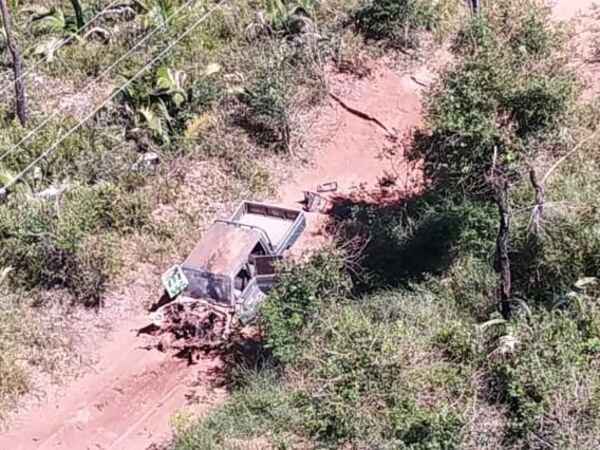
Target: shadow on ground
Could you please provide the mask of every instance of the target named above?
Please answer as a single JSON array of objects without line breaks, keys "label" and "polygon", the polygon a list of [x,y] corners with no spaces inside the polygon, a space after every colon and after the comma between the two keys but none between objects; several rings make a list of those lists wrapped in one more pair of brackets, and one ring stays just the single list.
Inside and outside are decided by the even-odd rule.
[{"label": "shadow on ground", "polygon": [[[406,286],[412,283],[421,281],[432,275],[439,275],[447,270],[463,247],[465,232],[470,233],[473,224],[468,209],[458,207],[450,200],[443,199],[430,194],[423,194],[407,199],[399,199],[392,203],[381,204],[374,202],[343,197],[334,198],[329,213],[332,217],[331,232],[338,236],[338,242],[362,241],[364,246],[359,263],[364,276],[359,276],[355,281],[359,294],[384,287]],[[481,240],[489,242],[485,236]]]}]

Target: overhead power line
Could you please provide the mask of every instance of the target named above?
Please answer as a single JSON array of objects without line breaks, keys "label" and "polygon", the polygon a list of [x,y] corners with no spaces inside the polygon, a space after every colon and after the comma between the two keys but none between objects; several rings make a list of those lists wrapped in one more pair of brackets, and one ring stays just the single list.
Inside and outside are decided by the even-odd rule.
[{"label": "overhead power line", "polygon": [[69,130],[66,134],[56,141],[19,173],[13,177],[9,184],[4,187],[5,189],[10,187],[25,176],[31,170],[36,167],[37,164],[44,159],[53,151],[65,140],[79,129],[91,118],[111,101],[121,92],[134,82],[143,73],[161,59],[211,15],[215,11],[222,7],[218,4],[197,20],[163,50],[134,75],[124,83],[83,119],[79,123]]},{"label": "overhead power line", "polygon": [[[81,94],[88,91],[97,83],[108,74],[117,66],[159,31],[168,25],[172,20],[176,16],[184,9],[193,3],[196,0],[188,0],[149,33],[140,40],[132,47],[99,75],[75,94]],[[0,156],[0,161],[12,153],[32,137],[54,118],[59,115],[59,111],[55,111],[53,113],[31,130],[15,144],[1,155]]]},{"label": "overhead power line", "polygon": [[[101,11],[92,18],[81,27],[71,34],[61,42],[58,46],[56,50],[61,48],[69,43],[74,39],[85,29],[103,15],[105,14],[105,12],[113,6],[117,4],[119,0],[114,0],[107,6]],[[37,67],[44,62],[43,58],[37,61],[17,78],[13,80],[2,88],[0,90],[0,95],[2,95],[12,88],[17,81],[22,80],[29,74]],[[28,48],[23,54],[26,54],[36,47],[35,45]]]}]

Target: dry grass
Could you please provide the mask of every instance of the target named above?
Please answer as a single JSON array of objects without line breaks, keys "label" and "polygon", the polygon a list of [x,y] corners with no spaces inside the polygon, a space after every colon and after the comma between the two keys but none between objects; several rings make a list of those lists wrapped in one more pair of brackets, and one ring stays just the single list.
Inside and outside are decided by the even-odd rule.
[{"label": "dry grass", "polygon": [[17,401],[21,395],[30,392],[27,398],[21,401],[20,405],[39,402],[40,388],[46,385],[49,381],[60,382],[75,374],[74,370],[81,367],[82,362],[81,345],[85,342],[83,330],[78,330],[73,319],[64,307],[58,306],[43,309],[43,314],[39,309],[28,304],[24,297],[4,292],[1,296],[2,302],[0,309],[0,421],[6,418],[6,414],[17,406]]}]

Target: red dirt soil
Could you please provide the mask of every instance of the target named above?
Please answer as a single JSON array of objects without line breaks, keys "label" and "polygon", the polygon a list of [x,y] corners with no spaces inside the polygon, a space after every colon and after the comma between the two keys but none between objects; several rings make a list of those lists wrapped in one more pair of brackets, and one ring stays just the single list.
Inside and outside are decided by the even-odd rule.
[{"label": "red dirt soil", "polygon": [[174,412],[185,409],[195,413],[202,413],[224,397],[224,393],[212,390],[210,380],[214,379],[220,367],[220,361],[216,358],[205,358],[196,365],[189,366],[187,362],[159,352],[143,349],[144,340],[137,337],[137,330],[149,324],[145,316],[118,324],[109,341],[102,343],[98,362],[93,373],[89,373],[78,379],[66,388],[62,396],[52,399],[39,408],[16,417],[11,431],[0,438],[0,448],[13,450],[54,449],[76,450],[91,449],[115,450],[130,449],[142,450],[169,437],[169,419]]},{"label": "red dirt soil", "polygon": [[[64,392],[37,408],[17,415],[11,424],[9,432],[0,437],[0,449],[22,450],[63,449],[141,450],[170,437],[170,417],[182,409],[202,414],[225,396],[211,390],[211,381],[218,377],[220,363],[218,359],[203,358],[192,366],[165,353],[141,348],[146,342],[137,335],[137,330],[149,324],[146,313],[138,317],[118,324],[108,341],[102,342],[94,372],[87,374],[65,387]],[[311,142],[320,147],[314,156],[316,161],[312,167],[298,170],[294,178],[281,186],[282,201],[295,204],[302,199],[302,190],[316,190],[317,184],[332,180],[339,182],[338,195],[382,195],[377,182],[392,167],[389,161],[379,158],[380,152],[387,144],[386,134],[380,127],[349,112],[333,101],[319,111],[318,126],[311,130]],[[420,115],[420,93],[423,88],[407,75],[402,76],[390,68],[381,67],[371,79],[355,80],[345,76],[332,75],[330,89],[349,106],[375,117],[401,135],[419,122]],[[312,247],[328,238],[322,232],[326,214],[312,213],[308,217],[309,226],[298,248]],[[426,81],[427,73],[416,72],[414,78]],[[199,404],[189,401],[190,397],[203,399]]]},{"label": "red dirt soil", "polygon": [[[218,359],[207,357],[192,366],[167,354],[141,348],[146,342],[137,336],[137,330],[149,324],[146,315],[141,313],[138,317],[117,323],[110,339],[98,343],[98,361],[92,371],[64,387],[60,396],[53,397],[37,408],[19,413],[10,424],[9,432],[0,436],[0,449],[20,450],[51,449],[142,450],[170,438],[170,416],[183,409],[202,414],[225,397],[224,392],[211,389],[211,381],[218,377],[220,363]],[[317,184],[337,180],[340,189],[334,195],[375,197],[384,202],[388,193],[378,182],[391,170],[403,175],[408,186],[418,182],[418,176],[414,179],[406,178],[408,168],[405,163],[393,168],[389,160],[379,157],[388,144],[385,132],[378,126],[351,113],[332,100],[321,112],[318,126],[311,130],[311,138],[320,144],[314,156],[316,161],[312,167],[296,171],[294,178],[282,186],[280,199],[291,204],[301,201],[303,190],[316,190]],[[428,84],[430,76],[423,68],[410,75],[400,75],[395,71],[384,67],[376,70],[374,78],[348,82],[348,77],[332,76],[330,89],[349,106],[378,119],[400,137],[419,122],[422,87],[414,79]],[[327,240],[322,230],[327,215],[312,212],[309,216],[309,227],[299,246],[306,248]],[[557,18],[567,19],[593,2],[581,0],[559,0],[555,10]]]},{"label": "red dirt soil", "polygon": [[[410,171],[407,163],[395,164],[397,159],[402,160],[401,155],[392,162],[382,154],[385,148],[395,146],[389,135],[378,125],[350,112],[332,98],[320,111],[318,128],[311,130],[311,139],[320,144],[314,152],[314,163],[309,167],[295,170],[293,178],[283,185],[281,190],[282,202],[299,203],[303,198],[303,190],[316,191],[319,184],[334,182],[338,183],[338,190],[322,195],[323,202],[319,212],[307,213],[307,229],[294,249],[300,252],[330,241],[325,231],[329,218],[327,211],[328,200],[339,197],[350,197],[382,202],[395,200],[398,196],[398,184],[389,190],[382,187],[380,182],[393,173],[395,179],[400,173],[403,179],[395,182],[413,186],[419,183],[418,171]],[[348,77],[332,74],[328,77],[330,91],[347,106],[377,119],[399,139],[421,121],[421,92],[423,87],[412,79],[428,82],[428,72],[423,68],[411,74],[402,75],[393,69],[384,66],[377,69],[373,77],[349,82]]]}]

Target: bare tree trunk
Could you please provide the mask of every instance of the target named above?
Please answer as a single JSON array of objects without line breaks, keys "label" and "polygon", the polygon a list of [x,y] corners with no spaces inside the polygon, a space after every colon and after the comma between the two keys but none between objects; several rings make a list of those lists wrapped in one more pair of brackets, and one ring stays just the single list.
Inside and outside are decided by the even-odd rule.
[{"label": "bare tree trunk", "polygon": [[24,86],[22,76],[22,59],[13,37],[11,26],[11,18],[7,3],[7,0],[0,0],[0,6],[3,24],[6,36],[8,47],[12,57],[14,77],[15,77],[15,85],[16,99],[17,115],[22,126],[25,126],[26,122],[26,103]]},{"label": "bare tree trunk", "polygon": [[506,319],[509,319],[511,315],[511,308],[510,301],[512,294],[512,286],[508,243],[511,217],[511,213],[508,201],[508,181],[504,180],[498,180],[495,184],[494,188],[495,192],[495,200],[498,206],[500,216],[496,247],[496,254],[500,276],[500,303],[502,316]]},{"label": "bare tree trunk", "polygon": [[83,9],[79,0],[71,0],[71,2],[73,6],[76,18],[77,28],[79,29],[85,26],[85,20],[84,16]]},{"label": "bare tree trunk", "polygon": [[540,221],[542,217],[544,208],[544,189],[542,185],[538,180],[537,173],[533,165],[531,165],[529,169],[529,173],[530,181],[534,189],[535,195],[535,201],[531,217],[531,230],[533,234],[537,236],[540,230]]}]

